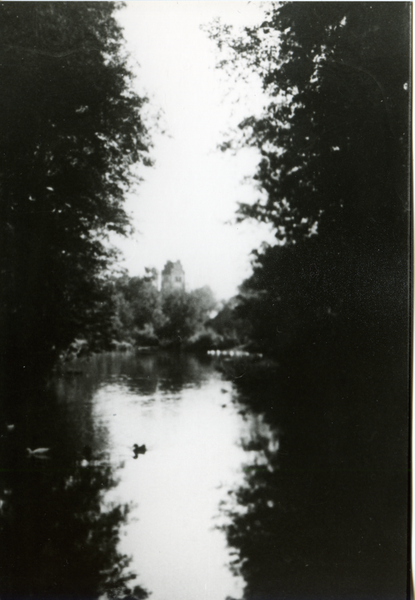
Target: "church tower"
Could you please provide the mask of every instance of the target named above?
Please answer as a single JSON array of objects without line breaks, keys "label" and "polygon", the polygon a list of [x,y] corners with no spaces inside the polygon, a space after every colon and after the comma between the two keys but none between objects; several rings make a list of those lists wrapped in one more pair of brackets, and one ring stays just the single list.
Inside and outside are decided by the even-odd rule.
[{"label": "church tower", "polygon": [[161,290],[162,294],[168,294],[172,292],[185,290],[185,274],[182,266],[180,261],[174,262],[168,260],[162,272],[161,285]]}]

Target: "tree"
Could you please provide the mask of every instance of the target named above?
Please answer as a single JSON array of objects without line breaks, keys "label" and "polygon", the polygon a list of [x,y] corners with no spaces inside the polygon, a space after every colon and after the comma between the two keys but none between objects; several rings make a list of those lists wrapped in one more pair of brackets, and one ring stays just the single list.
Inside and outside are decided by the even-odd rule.
[{"label": "tree", "polygon": [[189,292],[189,300],[193,309],[195,322],[199,327],[203,326],[206,321],[216,306],[216,300],[210,286],[205,286]]},{"label": "tree", "polygon": [[216,301],[211,289],[207,286],[188,292],[182,290],[158,291],[157,284],[158,274],[155,269],[146,268],[146,275],[142,277],[134,277],[130,278],[126,275],[117,279],[113,283],[112,299],[116,308],[113,323],[113,335],[119,341],[127,341],[134,344],[144,346],[157,345],[161,343],[170,346],[188,346],[193,347],[195,342],[199,340],[200,335],[207,333],[204,327],[216,305]]},{"label": "tree", "polygon": [[[396,218],[406,206],[408,163],[409,4],[384,3],[373,6],[363,2],[308,3],[285,2],[271,5],[262,24],[246,31],[244,37],[233,39],[228,28],[212,28],[211,35],[232,50],[234,64],[238,61],[258,74],[268,98],[262,118],[249,117],[241,123],[242,141],[258,148],[262,157],[256,178],[266,194],[252,206],[242,205],[240,214],[273,223],[279,240],[297,241],[317,231],[325,233],[340,225],[356,228],[360,217],[383,212]],[[392,194],[389,204],[384,200],[387,193]],[[374,194],[369,198],[365,195],[370,191]],[[383,188],[387,182],[387,192]]]},{"label": "tree", "polygon": [[[252,70],[260,77],[267,100],[262,117],[249,117],[241,123],[239,143],[257,147],[261,157],[255,177],[262,192],[256,203],[240,206],[240,218],[253,218],[273,225],[277,242],[276,247],[266,247],[256,253],[253,278],[245,284],[245,308],[266,304],[274,315],[289,320],[282,325],[291,331],[298,326],[299,311],[309,323],[319,315],[342,313],[345,319],[360,313],[360,321],[375,323],[380,314],[385,322],[390,314],[399,315],[400,325],[407,320],[409,223],[408,217],[409,129],[409,4],[346,2],[287,2],[270,6],[262,23],[245,31],[243,36],[235,38],[229,28],[215,24],[209,33],[231,52],[232,66]],[[279,344],[274,333],[273,347]]]},{"label": "tree", "polygon": [[248,319],[239,317],[235,309],[239,304],[238,298],[231,298],[229,301],[222,303],[218,311],[207,323],[208,330],[215,333],[218,337],[215,343],[210,345],[210,350],[213,346],[217,348],[234,348],[251,341],[252,322],[251,318]]},{"label": "tree", "polygon": [[122,49],[122,31],[115,18],[115,12],[119,5],[113,2],[1,2],[0,7],[0,78],[4,92],[0,100],[0,253],[2,354],[4,371],[13,362],[18,370],[32,366],[49,366],[62,349],[78,336],[101,337],[111,321],[108,295],[103,287],[116,254],[104,243],[109,232],[128,233],[129,222],[123,206],[123,198],[131,183],[131,167],[138,162],[149,163],[148,154],[149,139],[142,117],[142,109],[146,99],[138,96],[132,89],[132,76]]},{"label": "tree", "polygon": [[162,313],[160,293],[157,288],[157,280],[158,274],[155,269],[146,268],[146,275],[142,277],[135,277],[131,278],[124,276],[114,282],[116,311],[115,333],[119,338],[137,343],[148,341],[157,342],[154,331],[164,323],[165,319]]},{"label": "tree", "polygon": [[159,337],[173,344],[181,345],[189,341],[190,338],[196,334],[201,333],[210,313],[214,309],[216,302],[212,292],[208,285],[191,292],[179,291],[173,291],[165,295],[162,299],[162,310],[166,321],[158,329]]}]

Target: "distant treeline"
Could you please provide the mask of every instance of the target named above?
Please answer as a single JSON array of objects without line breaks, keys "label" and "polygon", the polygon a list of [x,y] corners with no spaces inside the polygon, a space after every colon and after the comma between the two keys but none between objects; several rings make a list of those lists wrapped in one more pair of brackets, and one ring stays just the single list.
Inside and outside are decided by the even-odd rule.
[{"label": "distant treeline", "polygon": [[206,286],[192,291],[176,290],[165,293],[158,290],[156,271],[148,268],[144,277],[130,277],[126,275],[113,280],[109,287],[114,313],[112,320],[111,337],[110,345],[114,348],[128,347],[125,345],[153,347],[160,345],[164,347],[177,347],[195,350],[204,350],[214,348],[229,348],[244,342],[244,324],[235,315],[231,303],[217,302],[210,288]]}]

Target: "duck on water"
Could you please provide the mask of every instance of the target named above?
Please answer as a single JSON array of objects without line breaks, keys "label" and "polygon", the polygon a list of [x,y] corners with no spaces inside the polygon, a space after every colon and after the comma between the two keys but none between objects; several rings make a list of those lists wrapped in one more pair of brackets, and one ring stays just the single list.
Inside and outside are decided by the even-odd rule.
[{"label": "duck on water", "polygon": [[135,459],[137,459],[139,454],[145,454],[147,450],[145,445],[144,444],[140,446],[138,444],[134,444],[133,448],[134,458]]}]

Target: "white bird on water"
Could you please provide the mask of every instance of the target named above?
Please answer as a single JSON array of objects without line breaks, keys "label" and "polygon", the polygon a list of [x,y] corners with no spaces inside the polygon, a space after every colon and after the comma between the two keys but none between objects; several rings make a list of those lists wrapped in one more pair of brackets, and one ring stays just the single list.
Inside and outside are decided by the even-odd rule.
[{"label": "white bird on water", "polygon": [[33,449],[27,448],[28,455],[40,458],[47,458],[45,455],[49,452],[50,448],[39,448]]}]

